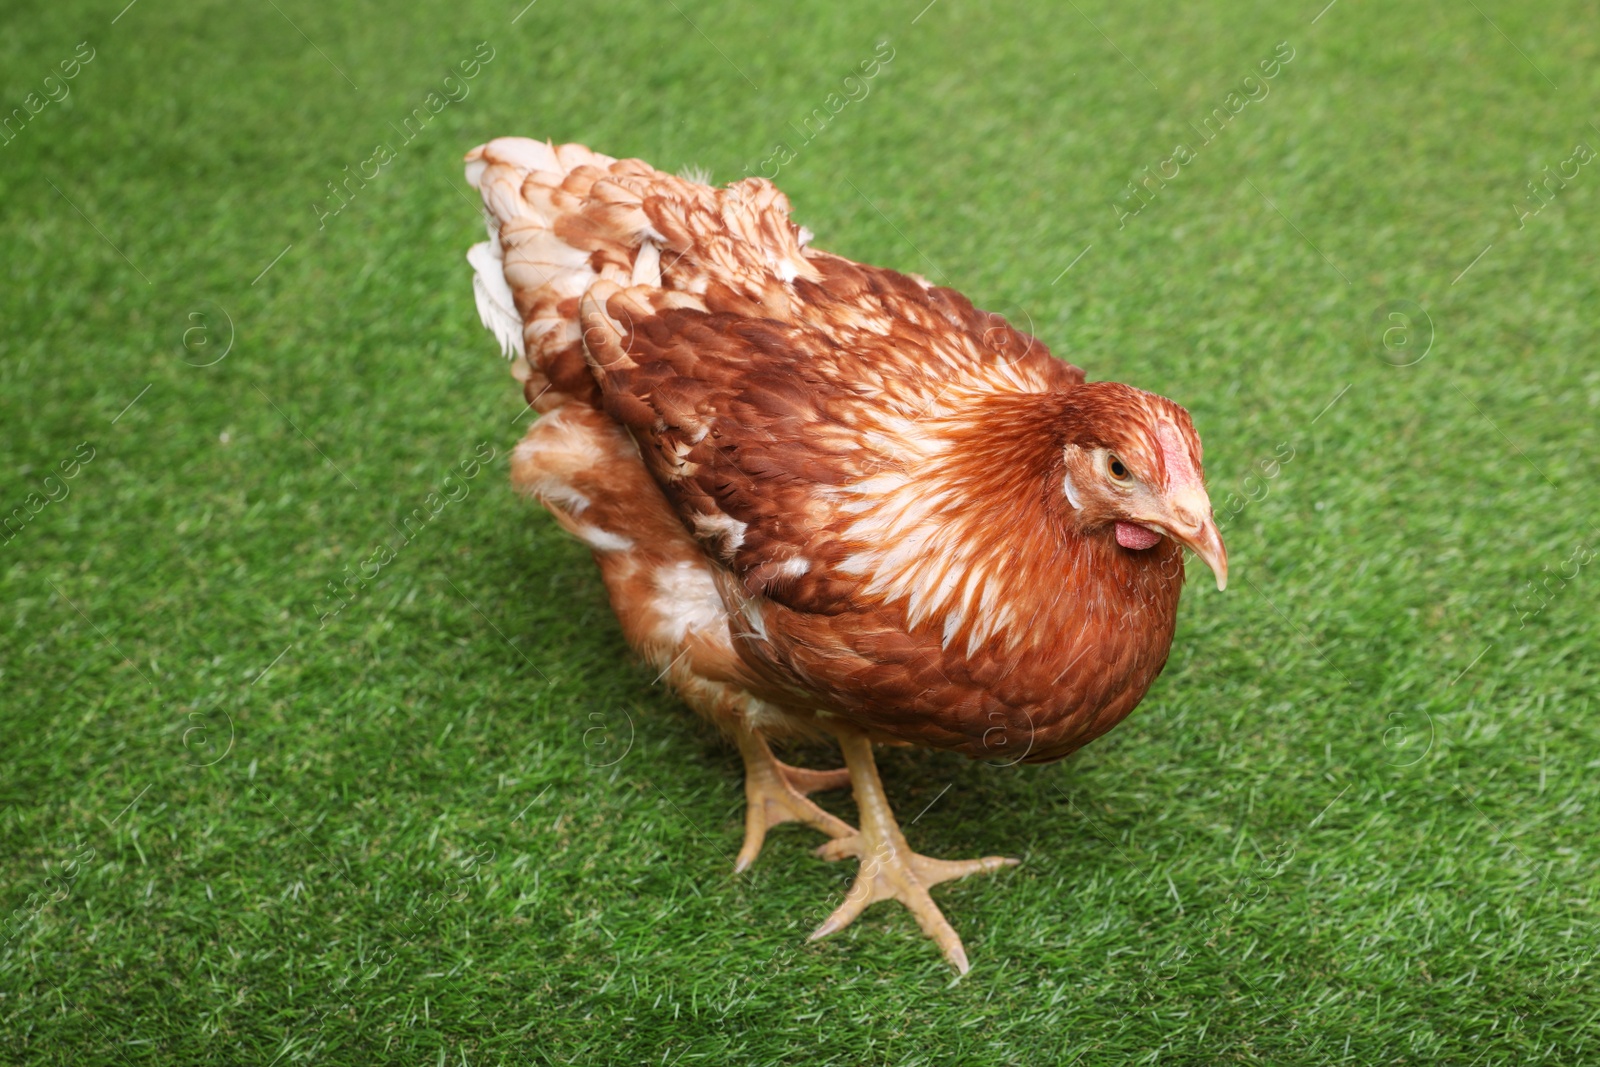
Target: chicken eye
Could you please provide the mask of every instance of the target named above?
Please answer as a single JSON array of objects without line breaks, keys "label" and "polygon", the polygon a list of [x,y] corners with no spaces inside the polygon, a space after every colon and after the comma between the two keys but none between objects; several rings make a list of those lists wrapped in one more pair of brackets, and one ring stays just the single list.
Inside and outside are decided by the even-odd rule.
[{"label": "chicken eye", "polygon": [[1131,481],[1131,474],[1122,461],[1114,455],[1108,455],[1107,469],[1114,481],[1125,482]]}]

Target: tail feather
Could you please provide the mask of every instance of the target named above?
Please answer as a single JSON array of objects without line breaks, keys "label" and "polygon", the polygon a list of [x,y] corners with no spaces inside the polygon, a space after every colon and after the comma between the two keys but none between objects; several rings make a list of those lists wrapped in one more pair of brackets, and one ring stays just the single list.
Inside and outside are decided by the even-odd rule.
[{"label": "tail feather", "polygon": [[481,322],[495,337],[506,357],[511,360],[525,355],[522,322],[517,312],[513,293],[505,278],[500,243],[496,240],[483,242],[471,247],[468,253],[469,264],[474,268],[474,291]]},{"label": "tail feather", "polygon": [[563,302],[575,302],[595,279],[586,254],[556,237],[552,228],[558,219],[583,207],[583,193],[562,188],[578,168],[596,172],[611,159],[586,151],[557,150],[553,145],[524,138],[501,138],[476,148],[465,159],[466,178],[482,194],[489,239],[469,249],[468,260],[475,272],[474,289],[480,317],[511,362],[514,377],[523,382],[526,398],[542,411],[558,406],[573,393],[583,396],[593,388],[582,371],[581,338],[572,314],[564,313]]},{"label": "tail feather", "polygon": [[599,395],[585,360],[581,302],[600,282],[607,293],[627,292],[629,306],[646,309],[670,306],[746,312],[752,305],[779,311],[790,306],[793,279],[821,277],[802,249],[810,234],[790,222],[788,199],[765,179],[749,178],[720,189],[658,171],[638,159],[618,161],[577,144],[556,145],[524,138],[499,138],[475,149],[466,156],[466,179],[482,194],[490,238],[469,251],[480,318],[500,344],[532,405],[544,412],[574,398],[594,403]]}]

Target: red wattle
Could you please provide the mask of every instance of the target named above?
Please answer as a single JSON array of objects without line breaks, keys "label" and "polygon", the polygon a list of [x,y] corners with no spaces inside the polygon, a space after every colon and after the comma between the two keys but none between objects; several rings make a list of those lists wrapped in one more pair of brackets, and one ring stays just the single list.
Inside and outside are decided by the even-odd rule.
[{"label": "red wattle", "polygon": [[1151,548],[1161,541],[1161,536],[1148,528],[1138,524],[1119,521],[1115,524],[1116,541],[1123,547],[1134,550],[1143,550]]}]

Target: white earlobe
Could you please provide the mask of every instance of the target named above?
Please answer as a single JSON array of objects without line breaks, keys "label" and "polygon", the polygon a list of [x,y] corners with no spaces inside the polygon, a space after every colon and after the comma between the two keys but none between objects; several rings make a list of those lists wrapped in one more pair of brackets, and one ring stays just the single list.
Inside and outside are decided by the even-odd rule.
[{"label": "white earlobe", "polygon": [[1082,505],[1070,473],[1064,474],[1063,488],[1069,502],[1075,509],[1081,509]]}]

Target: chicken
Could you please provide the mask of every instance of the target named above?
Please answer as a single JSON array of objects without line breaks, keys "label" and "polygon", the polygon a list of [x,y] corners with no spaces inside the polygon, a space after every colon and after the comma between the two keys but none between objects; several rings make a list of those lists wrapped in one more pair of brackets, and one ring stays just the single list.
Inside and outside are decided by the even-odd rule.
[{"label": "chicken", "polygon": [[[962,942],[928,893],[936,883],[1013,864],[1015,859],[937,860],[911,851],[885,798],[872,744],[909,744],[1010,762],[1057,760],[1107,732],[1135,707],[1165,665],[1189,548],[1226,584],[1227,559],[1204,485],[1200,442],[1187,411],[1167,399],[1118,383],[1087,381],[1083,372],[950,289],[811,249],[782,192],[760,177],[717,188],[577,146],[501,137],[468,153],[465,173],[485,204],[490,239],[470,249],[478,307],[539,417],[512,454],[512,482],[592,550],[626,639],[692,707],[733,738],[746,764],[747,825],[736,871],[753,863],[771,826],[798,820],[830,837],[820,855],[861,861],[852,890],[812,938],[841,930],[875,900],[901,901],[959,972],[969,968]],[[847,769],[814,772],[775,759],[768,738],[835,737]],[[814,803],[810,793],[851,784],[861,824],[854,828]]]}]

